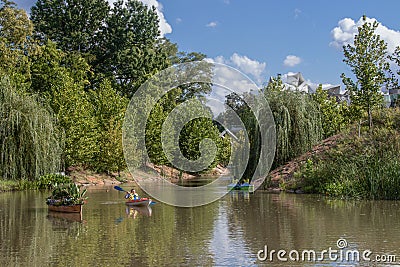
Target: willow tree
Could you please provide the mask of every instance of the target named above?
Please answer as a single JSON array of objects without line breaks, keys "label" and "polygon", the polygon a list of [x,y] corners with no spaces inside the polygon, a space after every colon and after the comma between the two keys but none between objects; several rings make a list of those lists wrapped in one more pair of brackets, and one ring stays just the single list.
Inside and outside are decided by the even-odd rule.
[{"label": "willow tree", "polygon": [[273,78],[264,91],[274,117],[276,128],[276,151],[274,163],[275,167],[280,165],[309,150],[319,141],[323,138],[323,131],[321,115],[317,104],[310,95],[297,91],[285,90],[281,80],[278,76],[277,80]]},{"label": "willow tree", "polygon": [[26,179],[33,180],[44,174],[60,171],[61,167],[62,143],[61,135],[55,124],[52,114],[32,96],[20,93],[11,85],[9,80],[5,78],[0,78],[0,85],[0,178],[11,180]]}]

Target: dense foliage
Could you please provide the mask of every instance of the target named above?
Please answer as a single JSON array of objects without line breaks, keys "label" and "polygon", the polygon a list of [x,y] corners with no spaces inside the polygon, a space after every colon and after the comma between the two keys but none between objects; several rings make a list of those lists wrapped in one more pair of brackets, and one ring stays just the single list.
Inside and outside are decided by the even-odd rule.
[{"label": "dense foliage", "polygon": [[375,126],[372,131],[365,130],[360,137],[353,133],[345,135],[340,141],[337,147],[329,151],[321,157],[311,158],[297,174],[297,186],[300,186],[305,192],[326,194],[330,196],[341,197],[376,199],[400,199],[400,160],[399,156],[400,144],[400,109],[385,109],[374,112],[374,122]]},{"label": "dense foliage", "polygon": [[[36,180],[40,186],[46,187],[50,178],[41,175],[58,172],[76,164],[100,172],[114,173],[126,169],[122,141],[122,126],[129,99],[148,78],[174,64],[196,61],[206,58],[204,54],[180,52],[174,44],[160,34],[156,9],[148,7],[138,0],[117,0],[111,8],[107,0],[38,0],[32,10],[30,19],[25,11],[8,1],[0,0],[0,147],[0,178],[10,180]],[[398,180],[398,114],[384,111],[373,113],[381,106],[382,97],[379,91],[384,84],[396,88],[398,71],[389,71],[389,58],[396,65],[400,65],[400,46],[388,57],[387,46],[375,32],[379,24],[367,22],[364,17],[364,24],[359,27],[354,43],[344,46],[344,60],[355,76],[355,81],[343,74],[342,79],[351,97],[351,105],[339,103],[320,87],[313,96],[296,91],[285,90],[279,77],[273,78],[263,90],[272,111],[276,128],[276,151],[273,167],[281,165],[307,151],[322,139],[340,132],[357,120],[368,118],[370,129],[373,121],[378,127],[355,140],[350,140],[329,155],[326,161],[310,162],[300,174],[304,189],[314,192],[374,198],[395,198]],[[136,134],[142,136],[151,161],[158,165],[172,165],[162,146],[162,128],[171,112],[193,96],[202,101],[201,96],[211,91],[211,69],[188,64],[181,67],[183,75],[194,75],[200,80],[209,82],[182,85],[166,95],[157,103],[152,103],[150,98],[141,99],[151,110],[149,118],[144,118],[144,114],[134,113],[136,120],[147,120],[145,132]],[[186,159],[194,161],[202,157],[201,145],[211,152],[214,146],[202,140],[211,139],[217,148],[217,156],[209,167],[228,163],[231,152],[230,137],[221,138],[221,126],[209,118],[197,118],[188,121],[180,131],[174,133],[177,137],[180,150]],[[258,164],[261,137],[258,124],[253,114],[237,95],[232,94],[225,101],[238,115],[249,133],[250,153],[244,178],[251,178]],[[138,164],[144,164],[141,150],[134,146],[128,148]],[[185,120],[185,116],[178,116],[172,124]],[[201,110],[193,109],[192,113],[203,114]],[[238,138],[244,138],[243,133],[238,133]],[[385,139],[394,141],[386,144]],[[165,144],[171,146],[170,139]]]},{"label": "dense foliage", "polygon": [[[310,95],[295,91],[285,90],[279,77],[275,79],[271,79],[270,83],[263,89],[265,96],[268,101],[274,119],[276,132],[276,145],[275,156],[272,168],[279,166],[299,155],[311,149],[312,146],[322,139],[323,134],[321,113],[316,102]],[[257,166],[260,154],[260,150],[261,138],[266,138],[260,135],[259,127],[256,119],[249,107],[243,102],[239,96],[231,93],[226,102],[239,116],[245,127],[248,135],[250,146],[250,151],[248,163],[243,177],[246,179],[253,176]],[[239,138],[244,138],[242,134],[238,134]]]},{"label": "dense foliage", "polygon": [[315,94],[312,95],[313,100],[316,102],[318,108],[321,113],[322,126],[323,132],[323,137],[327,138],[339,132],[345,128],[354,118],[351,117],[352,111],[352,107],[350,107],[346,101],[340,102],[337,101],[336,97],[330,97],[327,91],[322,89],[322,84],[316,90]]},{"label": "dense foliage", "polygon": [[18,179],[34,180],[45,174],[59,171],[61,167],[61,158],[63,146],[61,130],[56,126],[53,114],[43,105],[39,102],[35,96],[27,95],[11,85],[9,80],[3,77],[0,81],[0,177],[13,180]]},{"label": "dense foliage", "polygon": [[283,164],[289,160],[311,149],[310,148],[323,138],[323,117],[320,111],[317,103],[310,95],[297,91],[284,90],[280,77],[272,80],[264,90],[266,98],[269,102],[270,107],[273,114],[276,126],[276,150],[274,164],[275,167]]},{"label": "dense foliage", "polygon": [[[154,8],[150,8],[137,0],[117,1],[111,8],[106,0],[74,1],[38,0],[32,9],[30,20],[25,11],[10,2],[2,0],[0,4],[0,76],[8,79],[2,81],[2,125],[11,124],[2,131],[4,137],[13,134],[13,138],[7,138],[2,141],[7,149],[3,150],[3,162],[12,161],[0,176],[6,179],[37,179],[45,173],[54,173],[75,165],[79,165],[101,172],[119,172],[125,169],[122,142],[122,125],[129,98],[144,81],[159,71],[173,64],[205,59],[205,54],[178,52],[177,46],[161,36],[158,27],[158,17]],[[176,94],[171,97],[167,96],[153,110],[149,119],[146,136],[152,161],[157,164],[169,164],[163,153],[160,141],[160,127],[170,111],[189,98],[210,91],[210,84],[188,84],[180,87]],[[209,138],[215,140],[221,151],[212,166],[226,162],[229,155],[229,141],[219,138],[219,131],[211,120],[192,121],[186,128],[180,139],[185,156],[191,159],[198,157],[200,139]],[[30,149],[32,147],[57,151],[58,154],[46,152],[49,157],[45,161],[39,156],[35,157],[37,162],[30,165],[35,174],[27,174],[26,164],[21,164],[21,160],[33,162],[31,157],[23,157],[15,151],[24,146],[21,152],[35,154],[42,151]],[[35,132],[38,136],[31,140],[27,139],[29,127],[15,129],[30,123],[40,126],[46,122],[46,126]],[[29,113],[22,119],[13,113],[22,112]],[[13,139],[18,140],[18,145],[10,146]],[[24,119],[36,121],[20,124]],[[24,168],[17,170],[17,163]],[[39,140],[48,140],[46,145]],[[44,167],[37,170],[41,163]],[[54,166],[48,167],[51,162]],[[195,133],[200,134],[194,138]]]},{"label": "dense foliage", "polygon": [[177,47],[166,39],[161,38],[158,26],[158,16],[154,8],[149,8],[140,1],[136,0],[120,0],[113,3],[112,8],[106,0],[68,0],[64,1],[52,0],[38,0],[32,8],[32,20],[35,26],[35,34],[43,42],[48,39],[56,42],[58,47],[67,52],[77,52],[82,54],[91,65],[94,72],[90,77],[90,87],[95,88],[105,77],[112,83],[113,88],[127,97],[131,97],[138,87],[146,80],[158,71],[163,69],[170,65],[170,57],[175,55]]}]

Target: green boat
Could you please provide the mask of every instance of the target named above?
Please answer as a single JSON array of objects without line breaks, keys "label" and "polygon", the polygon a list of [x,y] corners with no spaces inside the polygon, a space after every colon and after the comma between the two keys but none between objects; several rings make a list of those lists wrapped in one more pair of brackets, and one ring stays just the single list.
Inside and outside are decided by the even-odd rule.
[{"label": "green boat", "polygon": [[228,191],[229,190],[235,190],[239,191],[254,192],[254,185],[248,183],[244,183],[240,184],[241,183],[232,183],[227,186]]}]

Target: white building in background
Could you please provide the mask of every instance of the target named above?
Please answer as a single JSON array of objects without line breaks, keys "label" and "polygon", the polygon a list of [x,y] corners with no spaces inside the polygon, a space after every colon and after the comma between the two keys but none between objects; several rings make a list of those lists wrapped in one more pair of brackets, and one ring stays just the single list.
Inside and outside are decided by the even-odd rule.
[{"label": "white building in background", "polygon": [[[291,73],[283,75],[282,82],[285,90],[298,91],[311,94],[315,93],[316,89],[315,85],[311,86],[304,78],[300,71],[299,73]],[[383,88],[381,92],[384,98],[385,104],[387,107],[391,107],[400,106],[400,88],[396,89],[383,90]],[[338,102],[347,101],[345,102],[350,103],[350,96],[348,91],[342,91],[340,85],[335,85],[322,88],[327,91],[330,97],[335,97]],[[273,81],[274,77],[271,77],[269,81]],[[277,77],[282,77],[279,73]]]},{"label": "white building in background", "polygon": [[[301,72],[296,73],[290,73],[283,76],[286,76],[282,79],[284,90],[298,91],[311,94],[316,93],[316,86],[311,86],[304,78]],[[330,97],[335,97],[338,102],[345,101],[349,102],[349,96],[347,91],[341,93],[341,89],[340,85],[335,85],[331,86],[322,88],[327,91]],[[271,76],[270,83],[273,79]]]},{"label": "white building in background", "polygon": [[283,84],[286,90],[299,91],[307,93],[312,93],[312,89],[303,76],[299,71],[298,73],[290,74],[289,73],[286,77],[286,80]]}]

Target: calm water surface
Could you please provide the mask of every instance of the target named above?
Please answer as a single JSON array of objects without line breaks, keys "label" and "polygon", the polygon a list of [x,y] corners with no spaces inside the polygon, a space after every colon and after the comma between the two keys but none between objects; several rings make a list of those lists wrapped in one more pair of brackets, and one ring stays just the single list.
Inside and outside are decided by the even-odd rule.
[{"label": "calm water surface", "polygon": [[[48,212],[45,202],[48,192],[13,192],[0,194],[0,266],[255,266],[260,265],[273,266],[400,266],[395,264],[360,263],[354,262],[346,264],[335,262],[314,263],[310,262],[279,262],[275,257],[273,262],[257,260],[257,253],[267,245],[269,250],[295,250],[300,251],[310,249],[321,251],[330,247],[337,250],[336,241],[340,238],[346,239],[349,248],[362,251],[368,249],[375,254],[385,254],[396,255],[397,264],[400,264],[400,203],[389,201],[351,201],[331,200],[318,196],[258,193],[250,195],[231,193],[220,200],[206,206],[194,208],[178,208],[158,203],[152,206],[150,210],[127,210],[124,204],[123,194],[109,187],[95,187],[88,191],[88,203],[83,208],[82,217]],[[144,197],[144,192],[138,191]]]}]

